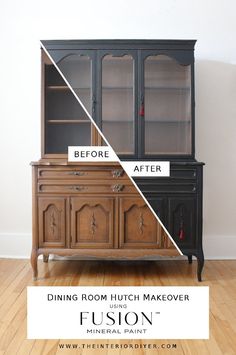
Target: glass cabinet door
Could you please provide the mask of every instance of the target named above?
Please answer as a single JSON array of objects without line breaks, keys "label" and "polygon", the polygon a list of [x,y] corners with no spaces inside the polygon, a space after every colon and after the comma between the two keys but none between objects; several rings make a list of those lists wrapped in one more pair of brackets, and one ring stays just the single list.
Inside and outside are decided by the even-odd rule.
[{"label": "glass cabinet door", "polygon": [[134,97],[135,93],[134,76],[134,59],[131,54],[117,53],[111,53],[102,56],[101,64],[102,74],[102,93],[101,98],[102,132],[117,154],[122,155],[133,155],[135,151],[134,126],[135,110]]},{"label": "glass cabinet door", "polygon": [[147,55],[144,59],[144,93],[140,115],[144,121],[143,125],[144,129],[144,155],[191,155],[191,65],[181,65],[173,58],[163,55]]},{"label": "glass cabinet door", "polygon": [[[54,65],[47,57],[45,60],[45,146],[45,154],[67,154],[68,146],[74,146],[91,145],[91,122],[86,113]],[[72,55],[64,56],[57,64],[68,82],[72,87],[89,113],[92,111],[92,62],[89,56],[84,54],[78,55]]]},{"label": "glass cabinet door", "polygon": [[57,64],[59,68],[83,104],[89,113],[92,116],[92,98],[93,94],[92,71],[92,67],[93,63],[92,54],[89,55],[87,52],[77,52],[64,57]]}]

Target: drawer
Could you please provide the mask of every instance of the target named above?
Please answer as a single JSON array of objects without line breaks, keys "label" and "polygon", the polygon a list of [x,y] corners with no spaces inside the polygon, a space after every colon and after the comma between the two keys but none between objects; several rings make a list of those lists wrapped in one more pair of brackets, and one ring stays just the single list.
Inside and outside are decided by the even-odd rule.
[{"label": "drawer", "polygon": [[38,183],[38,193],[45,193],[76,194],[80,193],[85,194],[110,194],[115,195],[113,194],[132,193],[137,193],[136,187],[132,184],[122,184],[122,182],[112,181],[108,182],[106,181],[102,182],[94,181],[82,181],[78,183],[71,181],[67,182],[63,181],[64,182],[56,181],[44,181]]},{"label": "drawer", "polygon": [[173,167],[170,171],[170,178],[174,180],[183,179],[196,179],[197,175],[197,169],[196,167],[186,168],[178,168]]},{"label": "drawer", "polygon": [[197,187],[196,183],[192,182],[185,182],[175,183],[171,182],[164,184],[166,183],[159,182],[159,179],[154,182],[152,181],[144,183],[142,182],[137,182],[137,184],[140,189],[143,193],[156,193],[154,192],[163,193],[196,193],[197,191]]},{"label": "drawer", "polygon": [[118,179],[120,180],[127,179],[127,176],[124,171],[121,167],[115,167],[113,168],[109,166],[108,167],[104,166],[103,167],[95,166],[87,167],[89,166],[75,166],[71,167],[61,167],[57,168],[53,167],[54,168],[48,167],[38,168],[38,179],[67,179],[71,180],[92,179]]}]

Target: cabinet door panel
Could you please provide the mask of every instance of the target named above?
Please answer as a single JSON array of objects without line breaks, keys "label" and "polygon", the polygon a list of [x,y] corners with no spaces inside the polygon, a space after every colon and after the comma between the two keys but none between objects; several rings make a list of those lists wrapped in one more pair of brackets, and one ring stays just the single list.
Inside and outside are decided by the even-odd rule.
[{"label": "cabinet door panel", "polygon": [[169,52],[164,53],[150,50],[151,51],[142,51],[141,58],[143,74],[142,80],[142,109],[140,109],[140,116],[143,117],[142,123],[144,144],[144,155],[191,155],[192,116],[191,105],[192,101],[191,82],[191,62],[182,62]]},{"label": "cabinet door panel", "polygon": [[38,205],[39,227],[39,247],[65,247],[66,243],[66,198],[62,197],[50,198],[52,197],[46,197],[40,198],[39,196],[38,201]]},{"label": "cabinet door panel", "polygon": [[83,198],[77,197],[71,199],[71,235],[72,239],[71,248],[112,248],[114,244],[114,198]]},{"label": "cabinet door panel", "polygon": [[161,236],[162,230],[160,225],[157,221],[155,217],[146,204],[141,198],[120,198],[120,248],[161,248]]},{"label": "cabinet door panel", "polygon": [[196,198],[188,197],[179,198],[175,197],[170,197],[169,200],[168,215],[169,213],[169,232],[180,248],[194,248],[196,243],[196,230],[197,226],[196,222]]},{"label": "cabinet door panel", "polygon": [[[151,195],[147,195],[145,196],[152,207],[154,211],[159,218],[160,220],[167,229],[166,220],[167,200],[165,197],[159,197],[154,195],[150,196]],[[165,233],[163,229],[162,228],[161,239],[161,244],[162,248],[167,249],[174,249],[175,247],[168,235]]]},{"label": "cabinet door panel", "polygon": [[[77,100],[67,84],[61,76],[57,69],[44,52],[43,57],[44,88],[42,101],[44,116],[42,132],[44,132],[43,139],[43,154],[67,154],[68,146],[80,146],[92,144],[91,137],[91,123],[89,118],[83,107]],[[81,101],[88,109],[91,114],[92,90],[92,59],[85,53],[79,53],[81,54],[65,55],[58,64],[58,65],[67,80],[74,90],[78,97],[82,97]],[[71,76],[74,78],[75,82],[71,82]],[[78,75],[82,79],[78,83]],[[82,77],[81,72],[85,73]],[[74,86],[76,81],[76,86]]]},{"label": "cabinet door panel", "polygon": [[137,115],[135,101],[135,97],[137,94],[137,51],[127,50],[105,50],[103,51],[99,51],[99,55],[101,68],[101,115],[102,119],[101,126],[103,133],[117,154],[126,156],[133,156],[137,149],[135,139],[135,119]]},{"label": "cabinet door panel", "polygon": [[57,58],[57,64],[59,68],[83,104],[90,114],[90,115],[94,116],[95,112],[95,66],[96,56],[95,51],[85,50],[74,50],[69,52],[60,50],[60,57]]}]

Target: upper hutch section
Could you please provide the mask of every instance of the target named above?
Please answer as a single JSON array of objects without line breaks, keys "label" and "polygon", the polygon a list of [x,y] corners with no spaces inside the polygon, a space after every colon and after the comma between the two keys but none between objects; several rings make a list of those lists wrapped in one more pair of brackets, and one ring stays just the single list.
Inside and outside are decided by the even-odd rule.
[{"label": "upper hutch section", "polygon": [[[194,159],[194,40],[54,40],[42,41],[42,43],[86,109],[103,133],[108,141],[121,159],[139,159],[143,160],[162,159]],[[65,84],[57,70],[51,63],[50,69],[44,71],[46,89],[45,94],[46,152],[50,154],[65,153],[65,145],[85,145],[94,144],[89,135],[90,123],[82,107],[78,108],[79,104],[70,90]],[[61,144],[55,140],[55,136],[60,137]]]}]

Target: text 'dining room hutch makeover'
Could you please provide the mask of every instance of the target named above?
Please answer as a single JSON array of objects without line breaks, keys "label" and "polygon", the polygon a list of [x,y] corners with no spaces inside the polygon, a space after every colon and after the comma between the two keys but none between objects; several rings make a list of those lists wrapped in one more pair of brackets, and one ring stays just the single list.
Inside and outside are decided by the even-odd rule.
[{"label": "text 'dining room hutch makeover'", "polygon": [[118,163],[69,163],[67,159],[67,146],[105,145],[103,140],[49,57],[51,57],[121,160],[144,161],[170,160],[170,177],[145,177],[135,178],[136,183],[183,253],[191,264],[193,254],[198,260],[197,276],[200,282],[204,259],[202,245],[202,169],[204,164],[195,160],[194,79],[194,40],[49,40],[41,42],[49,55],[42,48],[42,158],[37,162],[33,162],[33,244],[31,260],[35,278],[37,275],[37,256],[42,254],[46,262],[49,254],[63,255],[77,255],[85,257],[134,259],[178,254],[174,246],[122,168]]}]

